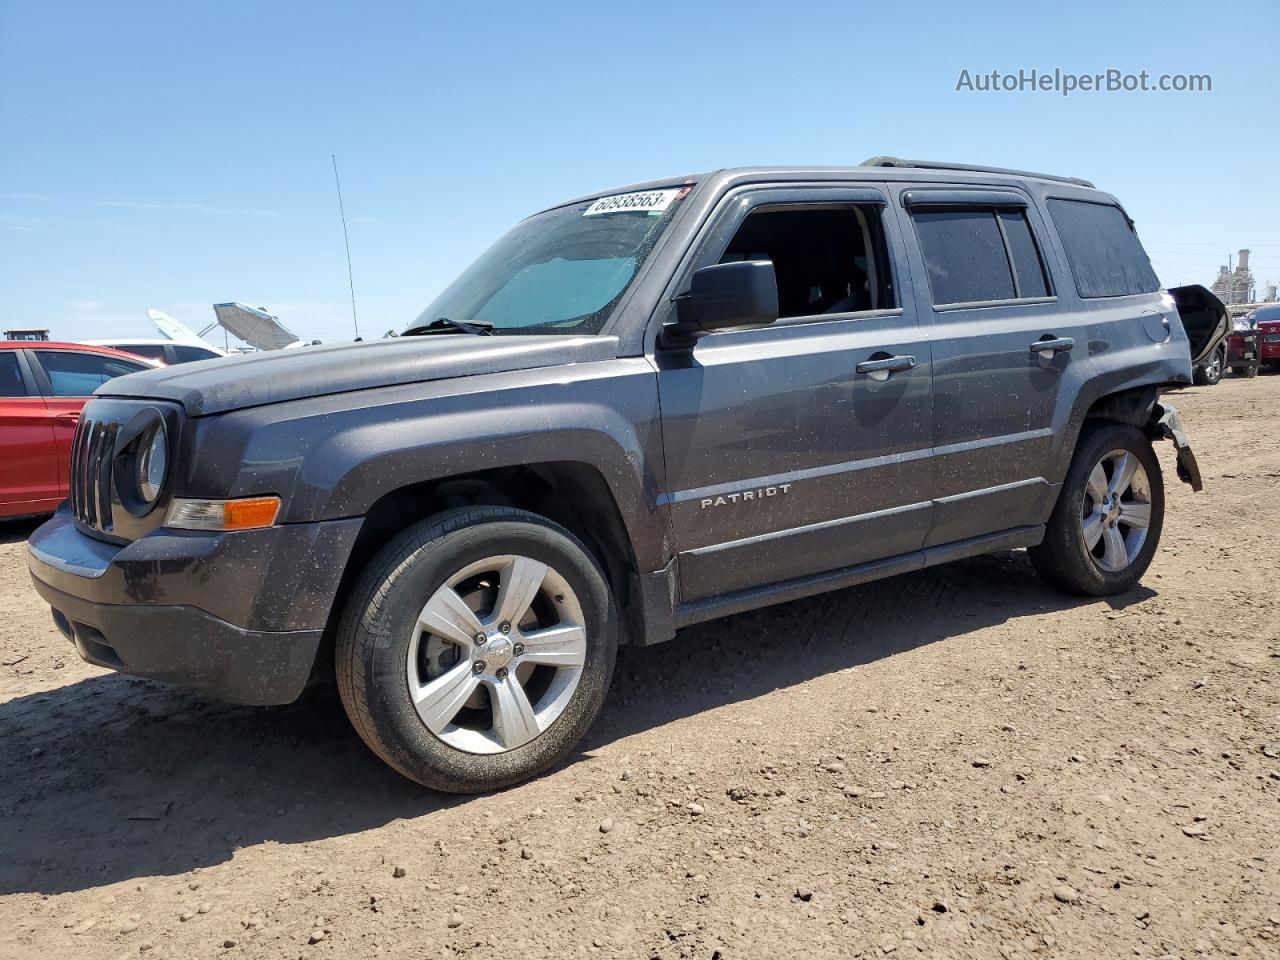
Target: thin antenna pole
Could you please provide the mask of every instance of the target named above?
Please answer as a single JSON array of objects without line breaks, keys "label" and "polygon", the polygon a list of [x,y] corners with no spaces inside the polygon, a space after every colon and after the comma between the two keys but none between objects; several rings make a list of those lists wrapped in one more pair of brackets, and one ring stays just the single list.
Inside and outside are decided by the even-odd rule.
[{"label": "thin antenna pole", "polygon": [[335,154],[331,154],[331,159],[335,176],[335,181],[339,202],[340,216],[342,224],[348,269],[349,285],[352,307],[353,325],[356,339],[360,340],[354,290],[353,276],[347,227]]}]

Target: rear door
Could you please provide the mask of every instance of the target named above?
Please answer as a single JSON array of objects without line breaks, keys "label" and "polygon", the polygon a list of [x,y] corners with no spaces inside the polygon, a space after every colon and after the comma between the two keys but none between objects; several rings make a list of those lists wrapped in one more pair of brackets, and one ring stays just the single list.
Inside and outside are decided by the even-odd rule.
[{"label": "rear door", "polygon": [[28,351],[33,373],[42,392],[52,422],[57,458],[59,496],[65,498],[69,488],[69,462],[72,443],[82,408],[98,387],[116,377],[150,368],[147,364],[113,356],[85,351],[60,350],[55,348]]},{"label": "rear door", "polygon": [[896,201],[912,265],[916,292],[931,333],[933,352],[933,522],[925,546],[934,546],[1045,521],[1054,500],[1054,482],[1045,474],[1058,432],[1066,426],[1070,407],[1088,364],[1089,343],[1080,317],[1059,304],[1047,264],[1046,228],[1029,196],[1016,188],[907,184],[898,186]]},{"label": "rear door", "polygon": [[907,270],[882,185],[744,188],[725,197],[673,284],[672,295],[687,288],[689,274],[701,266],[733,260],[771,260],[778,280],[781,318],[769,327],[717,331],[688,345],[660,344],[656,351],[671,529],[677,553],[683,599],[689,601],[918,551],[929,523],[930,352],[911,299],[898,296]]},{"label": "rear door", "polygon": [[0,350],[0,516],[13,516],[52,509],[61,498],[54,432],[50,414],[26,363],[23,350]]}]

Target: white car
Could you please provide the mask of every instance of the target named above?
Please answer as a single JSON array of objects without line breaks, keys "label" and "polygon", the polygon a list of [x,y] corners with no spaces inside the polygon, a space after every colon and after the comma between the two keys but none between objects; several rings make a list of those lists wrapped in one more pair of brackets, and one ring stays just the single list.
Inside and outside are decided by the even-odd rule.
[{"label": "white car", "polygon": [[131,338],[129,339],[104,339],[79,341],[87,345],[105,346],[157,361],[166,365],[171,365],[226,356],[227,352],[209,345],[185,343],[163,338]]}]

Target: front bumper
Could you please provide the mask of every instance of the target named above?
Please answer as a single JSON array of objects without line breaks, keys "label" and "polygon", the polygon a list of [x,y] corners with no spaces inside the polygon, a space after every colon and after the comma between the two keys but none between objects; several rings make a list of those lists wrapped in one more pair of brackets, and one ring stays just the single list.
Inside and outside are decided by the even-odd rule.
[{"label": "front bumper", "polygon": [[101,542],[80,532],[65,506],[29,538],[28,561],[35,588],[53,609],[54,621],[86,661],[118,671],[187,685],[226,701],[254,704],[288,703],[299,695],[307,682],[346,562],[360,525],[360,519],[283,525],[262,530],[220,534],[158,530],[123,547]]}]

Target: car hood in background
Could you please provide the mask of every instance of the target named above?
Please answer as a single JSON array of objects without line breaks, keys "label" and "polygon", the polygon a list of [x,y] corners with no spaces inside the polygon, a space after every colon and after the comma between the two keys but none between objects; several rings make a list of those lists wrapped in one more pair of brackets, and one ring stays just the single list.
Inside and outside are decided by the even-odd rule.
[{"label": "car hood in background", "polygon": [[617,356],[618,338],[600,336],[431,334],[358,343],[310,346],[207,360],[137,373],[113,379],[99,388],[95,395],[169,400],[181,404],[189,416],[209,415],[250,407],[372,388],[609,359]]}]

